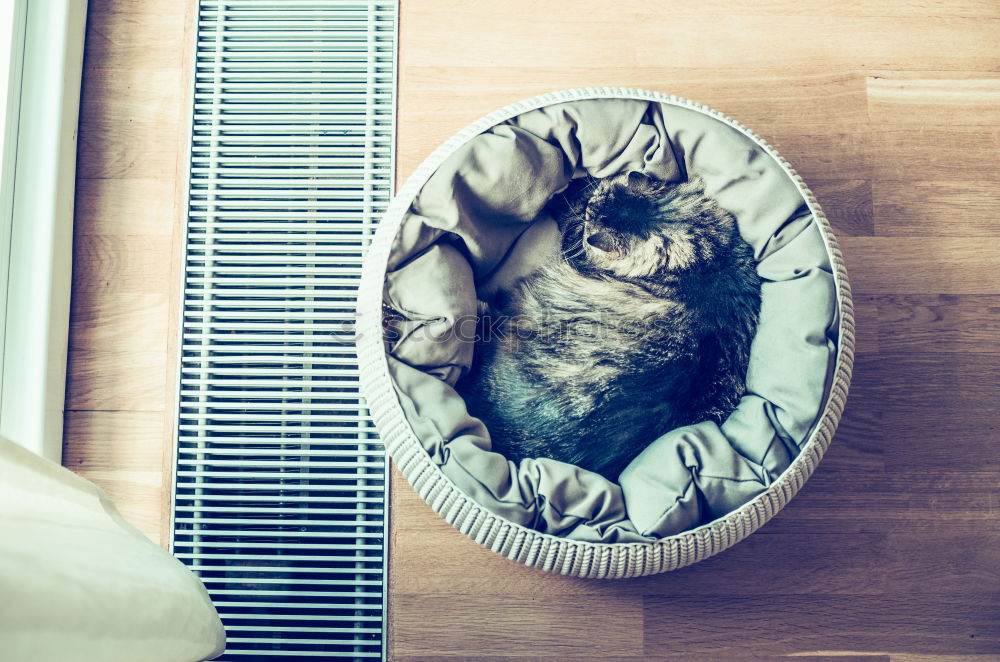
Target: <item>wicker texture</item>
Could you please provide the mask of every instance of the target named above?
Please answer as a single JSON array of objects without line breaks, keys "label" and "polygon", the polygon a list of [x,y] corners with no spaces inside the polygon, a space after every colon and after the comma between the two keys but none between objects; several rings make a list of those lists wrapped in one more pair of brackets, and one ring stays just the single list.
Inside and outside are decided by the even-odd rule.
[{"label": "wicker texture", "polygon": [[[366,256],[358,298],[358,353],[362,391],[388,454],[419,495],[450,524],[482,545],[513,560],[551,572],[585,578],[629,578],[669,571],[701,561],[734,545],[765,524],[797,493],[816,467],[828,447],[844,409],[850,381],[854,348],[854,323],[853,306],[844,261],[828,221],[811,191],[790,165],[762,139],[732,119],[706,107],[678,97],[652,91],[624,88],[583,88],[546,94],[507,106],[470,125],[440,146],[416,169],[389,205]],[[828,398],[817,424],[790,467],[761,494],[722,518],[691,530],[650,543],[590,543],[559,538],[514,524],[487,511],[457,488],[431,460],[405,418],[390,379],[381,333],[381,310],[386,267],[392,242],[412,201],[435,170],[462,145],[494,125],[543,106],[570,101],[619,98],[665,103],[701,112],[742,132],[776,160],[801,192],[821,231],[833,268],[839,311],[839,336],[835,369]]]}]

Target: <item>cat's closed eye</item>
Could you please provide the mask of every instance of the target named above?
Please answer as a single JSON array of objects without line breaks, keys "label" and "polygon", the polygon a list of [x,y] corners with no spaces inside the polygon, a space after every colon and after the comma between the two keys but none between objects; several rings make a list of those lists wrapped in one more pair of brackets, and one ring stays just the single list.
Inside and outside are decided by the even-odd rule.
[{"label": "cat's closed eye", "polygon": [[617,243],[609,232],[603,231],[588,236],[586,240],[588,244],[601,251],[607,253],[618,252],[618,247]]}]

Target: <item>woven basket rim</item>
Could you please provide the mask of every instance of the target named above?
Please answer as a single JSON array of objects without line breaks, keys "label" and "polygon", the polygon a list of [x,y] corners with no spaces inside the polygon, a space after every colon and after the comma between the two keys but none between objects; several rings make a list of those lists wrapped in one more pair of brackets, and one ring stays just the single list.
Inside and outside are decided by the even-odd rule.
[{"label": "woven basket rim", "polygon": [[[811,190],[787,161],[762,138],[732,118],[696,102],[663,92],[625,87],[584,87],[552,92],[515,102],[474,121],[440,145],[416,168],[388,205],[364,260],[358,296],[358,348],[361,389],[387,452],[425,501],[448,522],[482,544],[514,560],[546,570],[583,577],[633,577],[676,569],[709,557],[735,544],[762,526],[796,494],[820,461],[840,420],[849,387],[853,363],[854,331],[853,303],[843,259],[828,220]],[[827,398],[804,445],[789,466],[761,493],[724,516],[688,530],[655,541],[606,543],[571,540],[530,529],[489,512],[459,489],[430,458],[412,430],[393,389],[381,337],[381,303],[389,250],[410,204],[436,169],[461,146],[491,127],[528,111],[563,102],[598,99],[630,99],[668,104],[697,111],[740,131],[773,158],[796,186],[815,219],[833,268],[839,323],[835,367]]]}]

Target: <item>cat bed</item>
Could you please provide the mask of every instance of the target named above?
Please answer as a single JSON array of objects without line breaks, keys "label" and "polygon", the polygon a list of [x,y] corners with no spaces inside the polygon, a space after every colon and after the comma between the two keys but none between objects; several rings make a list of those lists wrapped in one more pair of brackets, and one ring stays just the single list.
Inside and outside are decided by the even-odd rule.
[{"label": "cat bed", "polygon": [[[853,320],[850,293],[840,252],[820,207],[801,179],[775,151],[736,122],[709,109],[675,97],[641,90],[585,89],[549,94],[509,106],[471,125],[445,143],[418,168],[390,204],[365,259],[358,304],[358,347],[362,388],[387,453],[424,500],[447,521],[479,543],[527,565],[574,576],[612,578],[651,574],[683,567],[724,550],[759,528],[789,501],[815,469],[831,439],[845,403],[852,364]],[[575,466],[543,458],[512,462],[492,451],[487,429],[469,414],[454,385],[473,360],[477,295],[508,287],[542,261],[557,258],[559,235],[553,221],[540,215],[547,202],[577,176],[605,177],[624,171],[640,171],[672,182],[700,176],[710,194],[736,218],[740,233],[753,248],[763,283],[760,323],[751,350],[746,396],[722,426],[708,421],[678,429],[650,441],[615,482]],[[382,310],[391,310],[400,333],[387,343],[382,332]]]}]

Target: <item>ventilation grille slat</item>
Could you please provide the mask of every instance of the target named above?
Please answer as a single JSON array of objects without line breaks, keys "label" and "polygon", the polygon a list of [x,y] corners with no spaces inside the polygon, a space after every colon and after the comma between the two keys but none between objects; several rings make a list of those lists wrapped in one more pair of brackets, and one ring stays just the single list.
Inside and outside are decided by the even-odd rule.
[{"label": "ventilation grille slat", "polygon": [[176,463],[172,517],[174,554],[202,578],[227,628],[226,660],[329,658],[384,659],[386,464],[382,448],[359,393],[357,360],[351,340],[362,257],[389,199],[393,180],[396,8],[395,2],[328,0],[199,0],[180,357]]}]

